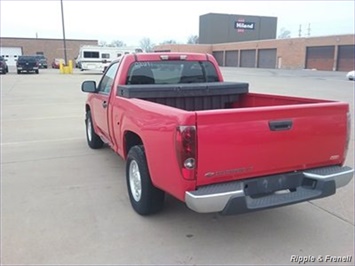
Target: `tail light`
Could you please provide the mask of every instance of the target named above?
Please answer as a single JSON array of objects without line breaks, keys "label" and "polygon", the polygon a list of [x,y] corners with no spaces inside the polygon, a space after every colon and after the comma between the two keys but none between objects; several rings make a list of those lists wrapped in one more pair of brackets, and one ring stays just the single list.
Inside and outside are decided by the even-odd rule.
[{"label": "tail light", "polygon": [[347,154],[349,146],[351,131],[351,115],[349,111],[347,114],[347,126],[346,139],[344,153],[344,161],[345,161]]},{"label": "tail light", "polygon": [[178,126],[176,134],[176,147],[177,157],[179,165],[183,178],[189,180],[194,180],[196,177],[196,126]]}]

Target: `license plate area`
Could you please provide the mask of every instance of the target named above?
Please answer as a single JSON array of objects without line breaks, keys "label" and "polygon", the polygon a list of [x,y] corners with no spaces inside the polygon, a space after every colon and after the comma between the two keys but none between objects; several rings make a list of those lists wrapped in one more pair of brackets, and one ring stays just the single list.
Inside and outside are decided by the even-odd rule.
[{"label": "license plate area", "polygon": [[301,187],[309,189],[313,189],[317,186],[317,181],[306,177],[301,173],[289,173],[285,174],[263,177],[243,181],[244,187],[244,191],[245,195],[254,198],[264,197],[264,196],[280,192],[281,193],[293,192],[297,190],[297,188]]}]

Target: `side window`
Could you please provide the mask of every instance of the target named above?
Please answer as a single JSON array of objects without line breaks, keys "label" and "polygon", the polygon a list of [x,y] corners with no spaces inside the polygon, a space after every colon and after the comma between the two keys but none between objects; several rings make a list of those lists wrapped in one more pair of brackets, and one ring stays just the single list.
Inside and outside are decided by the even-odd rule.
[{"label": "side window", "polygon": [[117,62],[109,67],[109,68],[105,73],[103,77],[100,82],[99,87],[98,89],[100,93],[109,94],[111,90],[116,73],[119,65],[119,62]]},{"label": "side window", "polygon": [[106,53],[102,53],[101,57],[105,59],[106,59],[110,58],[110,54]]},{"label": "side window", "polygon": [[92,51],[84,51],[83,56],[84,54],[84,58],[100,58],[99,53],[100,52]]}]

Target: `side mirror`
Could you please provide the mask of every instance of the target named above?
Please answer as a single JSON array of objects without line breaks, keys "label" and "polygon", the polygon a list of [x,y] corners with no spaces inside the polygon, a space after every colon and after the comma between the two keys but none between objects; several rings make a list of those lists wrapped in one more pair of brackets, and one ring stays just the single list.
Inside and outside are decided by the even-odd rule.
[{"label": "side mirror", "polygon": [[81,86],[81,90],[84,92],[90,93],[94,93],[98,92],[96,90],[96,82],[94,81],[84,81]]}]

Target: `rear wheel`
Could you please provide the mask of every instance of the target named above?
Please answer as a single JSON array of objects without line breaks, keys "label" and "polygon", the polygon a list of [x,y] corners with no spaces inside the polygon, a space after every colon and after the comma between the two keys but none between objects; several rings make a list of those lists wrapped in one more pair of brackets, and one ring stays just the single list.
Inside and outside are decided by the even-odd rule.
[{"label": "rear wheel", "polygon": [[19,70],[17,70],[17,74],[21,74],[21,71]]},{"label": "rear wheel", "polygon": [[91,112],[89,111],[87,111],[86,116],[86,121],[85,119],[86,125],[86,132],[87,142],[90,148],[94,149],[98,149],[102,148],[104,143],[103,142],[99,136],[95,133],[92,121]]},{"label": "rear wheel", "polygon": [[143,215],[149,215],[158,212],[163,208],[165,193],[161,190],[157,188],[152,184],[148,168],[145,154],[143,146],[133,146],[129,152],[127,157],[126,168],[126,175],[128,191],[129,196],[131,204],[133,208],[138,214]]},{"label": "rear wheel", "polygon": [[35,73],[38,74],[39,74],[39,70],[35,70]]}]

